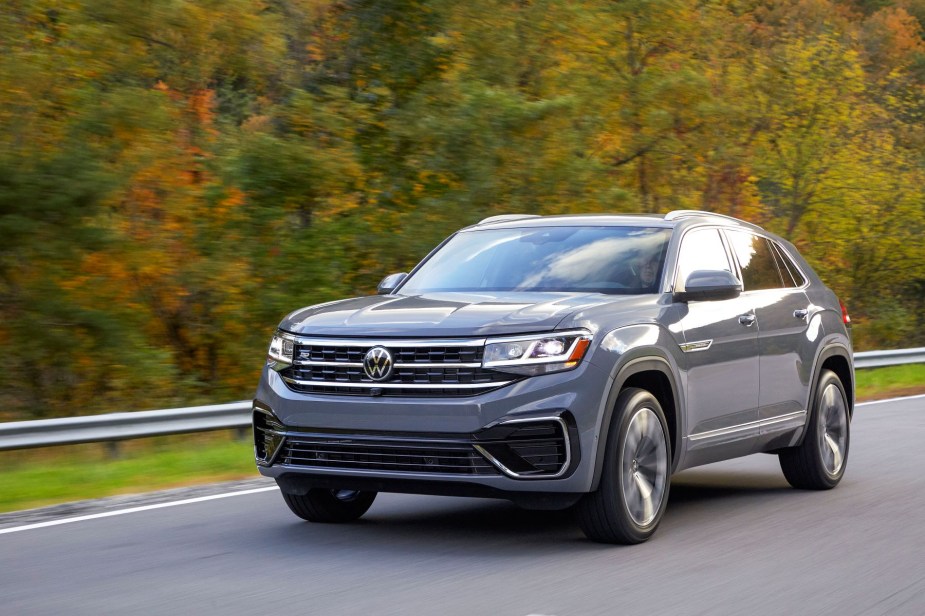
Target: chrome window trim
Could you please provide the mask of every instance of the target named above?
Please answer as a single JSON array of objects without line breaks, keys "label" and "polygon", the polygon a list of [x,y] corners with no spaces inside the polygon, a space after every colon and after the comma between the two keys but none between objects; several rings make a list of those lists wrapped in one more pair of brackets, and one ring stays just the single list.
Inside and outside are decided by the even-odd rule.
[{"label": "chrome window trim", "polygon": [[[796,261],[779,241],[767,235],[767,232],[759,227],[755,228],[719,224],[714,223],[695,224],[685,229],[679,238],[676,254],[673,274],[664,291],[671,292],[683,288],[684,281],[677,280],[680,267],[680,252],[685,236],[694,230],[713,229],[718,230],[727,253],[727,258],[733,268],[732,272],[743,284],[742,295],[765,291],[796,290],[806,290],[810,285],[810,279]],[[773,289],[749,290],[744,288],[743,276],[740,270],[737,256],[726,235],[726,230],[746,232],[762,238],[770,243],[771,249],[787,260],[800,274],[805,282],[800,286],[790,286]]]},{"label": "chrome window trim", "polygon": [[558,416],[550,416],[548,417],[542,417],[505,420],[490,425],[489,427],[517,423],[533,423],[545,421],[554,421],[558,423],[562,429],[565,448],[565,459],[559,471],[554,474],[543,474],[523,475],[510,470],[482,447],[478,444],[473,444],[474,448],[506,475],[512,478],[528,480],[535,479],[554,479],[563,476],[569,468],[571,463],[571,446],[568,431],[568,427],[564,420]]}]

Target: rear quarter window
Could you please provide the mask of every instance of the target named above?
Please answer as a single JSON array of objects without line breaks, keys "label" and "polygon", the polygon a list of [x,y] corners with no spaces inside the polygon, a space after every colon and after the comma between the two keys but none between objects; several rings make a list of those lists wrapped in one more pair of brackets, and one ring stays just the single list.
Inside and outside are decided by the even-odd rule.
[{"label": "rear quarter window", "polygon": [[772,240],[771,244],[778,259],[778,261],[784,281],[787,286],[801,287],[807,283],[806,279],[794,263],[788,252],[782,246]]}]

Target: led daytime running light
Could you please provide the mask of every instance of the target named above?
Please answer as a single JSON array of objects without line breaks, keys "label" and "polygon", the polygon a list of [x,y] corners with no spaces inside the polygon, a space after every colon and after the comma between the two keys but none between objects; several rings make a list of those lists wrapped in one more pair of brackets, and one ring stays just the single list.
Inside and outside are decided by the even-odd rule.
[{"label": "led daytime running light", "polygon": [[586,330],[574,330],[534,336],[526,336],[504,339],[489,339],[486,344],[483,359],[483,368],[533,375],[572,369],[578,365],[590,346],[591,334]]}]

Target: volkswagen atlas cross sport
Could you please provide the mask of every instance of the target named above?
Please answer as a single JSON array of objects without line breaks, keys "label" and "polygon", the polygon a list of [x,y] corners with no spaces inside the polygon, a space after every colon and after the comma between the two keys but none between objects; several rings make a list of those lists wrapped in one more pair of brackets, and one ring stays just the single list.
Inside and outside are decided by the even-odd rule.
[{"label": "volkswagen atlas cross sport", "polygon": [[272,338],[253,406],[256,461],[262,474],[276,479],[286,503],[297,516],[313,522],[344,522],[363,516],[379,492],[500,497],[528,508],[575,508],[581,528],[594,541],[638,544],[655,532],[667,504],[671,474],[690,467],[759,452],[777,453],[785,477],[793,487],[818,490],[836,487],[845,471],[854,394],[853,362],[846,309],[790,243],[752,224],[706,212],[677,211],[663,217],[602,215],[543,217],[514,215],[489,218],[450,236],[408,274],[393,274],[382,281],[378,294],[308,307],[287,315]]}]

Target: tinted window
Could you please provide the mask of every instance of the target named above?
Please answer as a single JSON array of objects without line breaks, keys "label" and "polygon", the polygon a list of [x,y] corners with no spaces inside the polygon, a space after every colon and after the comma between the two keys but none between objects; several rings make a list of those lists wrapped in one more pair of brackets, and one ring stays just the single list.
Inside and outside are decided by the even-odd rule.
[{"label": "tinted window", "polygon": [[683,238],[679,256],[678,275],[675,288],[683,289],[685,281],[692,272],[698,270],[716,270],[733,271],[718,229],[699,229],[688,232]]},{"label": "tinted window", "polygon": [[742,271],[744,291],[747,291],[788,287],[792,284],[784,285],[778,266],[776,258],[772,252],[769,242],[764,238],[747,232],[737,231],[726,231]]},{"label": "tinted window", "polygon": [[777,243],[771,242],[775,250],[781,270],[782,275],[786,284],[792,282],[792,287],[800,287],[804,285],[806,281],[801,272],[796,267],[788,253]]},{"label": "tinted window", "polygon": [[657,292],[671,230],[663,228],[637,227],[539,227],[541,228],[477,229],[458,233],[416,271],[400,289],[401,294],[418,294],[426,292],[475,291],[578,291],[629,294]]}]

